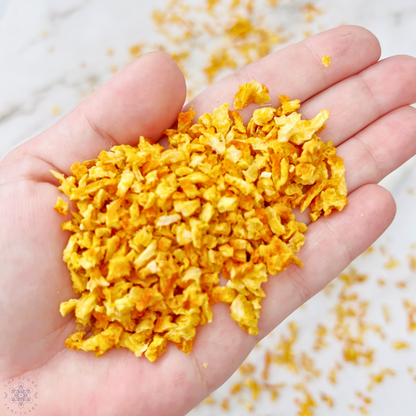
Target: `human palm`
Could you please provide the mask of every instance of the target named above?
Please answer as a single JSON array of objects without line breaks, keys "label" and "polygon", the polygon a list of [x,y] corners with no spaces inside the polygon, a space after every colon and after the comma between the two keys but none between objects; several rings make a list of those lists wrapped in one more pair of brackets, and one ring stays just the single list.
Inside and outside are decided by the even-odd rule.
[{"label": "human palm", "polygon": [[[391,58],[378,62],[380,51],[378,41],[370,32],[358,27],[344,26],[321,34],[273,54],[218,82],[194,99],[192,103],[198,115],[232,100],[239,84],[255,79],[269,87],[274,106],[280,93],[302,100],[301,113],[311,119],[322,107],[331,110],[331,118],[321,136],[323,140],[332,140],[345,164],[350,204],[342,211],[309,225],[306,243],[300,255],[305,267],[291,265],[286,271],[270,279],[264,286],[267,295],[262,304],[259,337],[249,336],[230,318],[228,305],[215,304],[213,323],[199,328],[192,352],[186,356],[172,344],[155,363],[136,357],[127,349],[113,349],[100,358],[88,353],[67,350],[63,341],[76,330],[73,316],[62,318],[59,312],[59,303],[73,297],[72,285],[61,254],[69,236],[59,229],[63,219],[52,208],[59,193],[49,169],[67,173],[74,162],[95,158],[101,150],[120,143],[135,145],[140,135],[156,140],[172,125],[185,100],[185,84],[182,74],[171,58],[161,53],[148,54],[121,71],[108,83],[48,130],[10,153],[0,164],[0,383],[23,375],[36,381],[39,393],[36,411],[42,415],[100,415],[183,415],[225,381],[241,363],[257,342],[304,302],[324,287],[385,230],[394,217],[395,207],[391,194],[375,184],[416,153],[416,110],[408,105],[416,101],[416,89],[408,87],[416,78],[416,59],[404,56]],[[329,54],[333,61],[327,69],[321,64],[321,57]],[[242,111],[243,117],[250,117],[251,106]],[[308,223],[307,216],[298,216]]]}]

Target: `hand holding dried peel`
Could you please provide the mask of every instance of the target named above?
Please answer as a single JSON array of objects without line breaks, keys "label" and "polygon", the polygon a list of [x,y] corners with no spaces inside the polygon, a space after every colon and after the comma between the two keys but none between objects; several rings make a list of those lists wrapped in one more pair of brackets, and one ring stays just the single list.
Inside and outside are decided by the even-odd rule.
[{"label": "hand holding dried peel", "polygon": [[[230,304],[231,317],[249,334],[257,335],[263,291],[260,286],[268,277],[284,270],[291,263],[302,265],[296,254],[305,242],[306,225],[296,221],[293,211],[298,206],[302,212],[309,207],[311,220],[316,221],[322,214],[326,216],[334,209],[341,211],[347,202],[343,162],[331,142],[325,143],[317,136],[329,118],[329,112],[323,109],[313,120],[302,120],[298,110],[300,102],[280,95],[280,108],[263,107],[256,109],[246,128],[243,124],[241,115],[224,104],[192,125],[195,112],[180,113],[177,128],[165,131],[169,139],[169,150],[141,138],[137,147],[122,145],[100,153],[98,159],[73,164],[70,177],[52,172],[60,182],[60,188],[76,208],[72,220],[62,223],[62,229],[72,233],[63,255],[70,271],[74,292],[81,296],[62,303],[60,310],[63,316],[73,311],[82,329],[65,340],[67,348],[93,351],[98,357],[114,346],[126,348],[153,361],[164,352],[168,340],[186,353],[191,351],[197,326],[212,322],[211,305],[218,301]],[[262,104],[269,101],[268,89],[255,81],[240,86],[234,107],[240,109],[252,102]],[[55,209],[64,214],[67,207],[59,200]],[[226,286],[219,286],[220,274],[228,280]],[[88,330],[93,334],[86,339]]]}]

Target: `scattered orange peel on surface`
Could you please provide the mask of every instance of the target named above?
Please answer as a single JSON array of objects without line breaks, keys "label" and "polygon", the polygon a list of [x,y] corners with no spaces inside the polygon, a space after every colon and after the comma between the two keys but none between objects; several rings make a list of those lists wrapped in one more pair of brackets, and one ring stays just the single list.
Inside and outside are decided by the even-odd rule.
[{"label": "scattered orange peel on surface", "polygon": [[[197,327],[212,322],[212,304],[221,302],[229,304],[232,318],[249,334],[257,335],[262,297],[266,296],[261,286],[269,277],[286,269],[290,263],[302,264],[296,254],[305,242],[306,225],[296,221],[293,209],[308,210],[312,221],[335,210],[341,211],[348,201],[343,160],[337,156],[332,142],[324,143],[316,134],[322,131],[330,111],[323,110],[311,120],[302,120],[299,100],[291,101],[281,94],[279,108],[264,107],[254,110],[252,119],[244,127],[241,115],[224,104],[192,123],[195,115],[193,110],[178,115],[177,127],[164,131],[169,140],[169,150],[142,137],[136,147],[121,145],[100,153],[97,159],[73,164],[70,177],[51,171],[60,183],[59,189],[70,199],[75,209],[70,220],[62,223],[62,229],[72,233],[62,256],[70,271],[74,292],[81,296],[62,303],[59,311],[64,316],[73,311],[81,328],[64,342],[69,349],[92,351],[99,357],[112,347],[124,347],[153,361],[164,352],[169,340],[187,354],[191,351]],[[269,101],[267,87],[252,81],[240,87],[238,95],[242,109],[248,103]],[[220,274],[227,280],[226,286],[220,286]]]}]

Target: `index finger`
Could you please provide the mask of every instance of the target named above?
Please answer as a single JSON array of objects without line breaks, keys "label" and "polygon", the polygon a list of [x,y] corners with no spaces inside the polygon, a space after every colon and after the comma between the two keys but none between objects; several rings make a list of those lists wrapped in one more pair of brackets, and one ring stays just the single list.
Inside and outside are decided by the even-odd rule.
[{"label": "index finger", "polygon": [[[240,84],[248,82],[253,79],[265,85],[269,89],[271,98],[271,105],[275,106],[279,103],[278,95],[284,94],[293,99],[298,99],[302,102],[346,78],[356,74],[375,63],[379,60],[381,51],[378,39],[370,32],[362,27],[354,26],[341,26],[306,39],[298,44],[292,45],[273,53],[260,60],[246,66],[235,73],[225,77],[193,99],[186,107],[193,105],[198,116],[226,102],[232,107],[233,98]],[[241,112],[246,123],[250,117],[253,107],[249,106]],[[324,55],[329,55],[331,59],[330,67],[324,67],[321,60]]]}]

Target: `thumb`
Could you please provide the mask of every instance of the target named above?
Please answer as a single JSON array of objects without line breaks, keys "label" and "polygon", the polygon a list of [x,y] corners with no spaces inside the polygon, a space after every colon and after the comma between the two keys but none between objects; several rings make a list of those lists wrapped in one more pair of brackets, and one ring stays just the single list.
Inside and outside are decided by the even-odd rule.
[{"label": "thumb", "polygon": [[[3,160],[2,165],[12,165],[14,169],[4,169],[5,172],[12,171],[15,179],[20,166],[25,166],[23,176],[30,179],[50,181],[49,168],[67,173],[74,162],[95,158],[102,149],[107,150],[114,145],[123,144],[135,145],[141,135],[156,141],[165,129],[170,127],[175,120],[184,103],[186,95],[186,87],[184,78],[179,68],[170,56],[160,52],[155,52],[143,56],[119,72],[107,83],[49,129],[16,149]],[[30,163],[20,163],[29,156]]]}]

